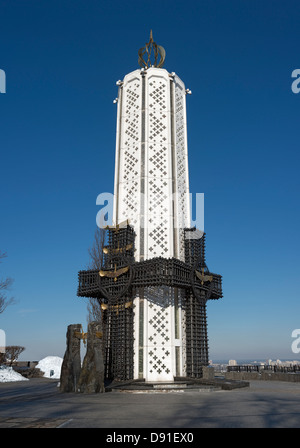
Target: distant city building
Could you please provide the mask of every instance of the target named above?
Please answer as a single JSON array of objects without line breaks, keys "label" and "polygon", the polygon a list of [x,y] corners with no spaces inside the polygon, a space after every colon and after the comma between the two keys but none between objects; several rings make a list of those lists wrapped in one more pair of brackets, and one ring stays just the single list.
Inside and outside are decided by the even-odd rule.
[{"label": "distant city building", "polygon": [[229,360],[228,363],[229,366],[236,366],[237,365],[237,361],[235,360]]}]

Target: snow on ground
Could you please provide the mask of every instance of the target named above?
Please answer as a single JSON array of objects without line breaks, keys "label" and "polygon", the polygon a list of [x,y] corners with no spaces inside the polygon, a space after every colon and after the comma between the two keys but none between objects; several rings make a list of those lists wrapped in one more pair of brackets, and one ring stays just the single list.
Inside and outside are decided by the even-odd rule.
[{"label": "snow on ground", "polygon": [[[42,371],[44,377],[49,378],[56,379],[60,379],[61,368],[63,360],[61,357],[55,356],[48,356],[41,360],[40,360],[36,367]],[[12,369],[14,368],[3,365],[0,365],[0,382],[8,382],[28,380],[28,378],[26,378],[17,372]]]},{"label": "snow on ground", "polygon": [[41,360],[40,360],[36,367],[37,368],[41,370],[44,374],[44,377],[55,379],[60,379],[61,368],[63,360],[63,358],[56,356],[48,356]]},{"label": "snow on ground", "polygon": [[1,367],[0,365],[0,383],[2,382],[6,382],[23,381],[23,380],[27,381],[28,379],[24,377],[20,374],[14,371],[12,367],[10,367],[2,365]]}]

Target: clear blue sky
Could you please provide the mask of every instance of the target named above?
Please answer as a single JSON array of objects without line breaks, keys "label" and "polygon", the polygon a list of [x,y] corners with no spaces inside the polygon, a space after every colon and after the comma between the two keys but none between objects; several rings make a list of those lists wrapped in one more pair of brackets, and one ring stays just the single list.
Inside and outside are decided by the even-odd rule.
[{"label": "clear blue sky", "polygon": [[155,41],[166,48],[166,69],[177,73],[193,93],[187,100],[190,183],[191,193],[205,193],[205,229],[207,236],[207,262],[210,270],[223,275],[224,299],[208,303],[208,330],[211,359],[278,358],[300,359],[291,349],[291,331],[300,327],[299,281],[299,178],[300,96],[291,91],[292,71],[300,68],[300,1],[222,0],[191,1],[173,0],[148,1],[18,0],[12,2],[0,0],[0,68],[7,73],[7,93],[0,95],[0,145],[1,155],[0,196],[1,200],[0,249],[9,255],[0,268],[0,275],[14,277],[12,293],[18,302],[0,315],[0,327],[6,331],[7,344],[25,345],[24,359],[38,360],[47,355],[64,356],[66,325],[80,322],[86,327],[86,301],[76,297],[78,271],[88,264],[88,250],[93,240],[97,212],[96,199],[101,192],[113,192],[116,120],[116,106],[112,103],[117,94],[116,81],[138,67],[137,50],[147,42],[152,28]]}]

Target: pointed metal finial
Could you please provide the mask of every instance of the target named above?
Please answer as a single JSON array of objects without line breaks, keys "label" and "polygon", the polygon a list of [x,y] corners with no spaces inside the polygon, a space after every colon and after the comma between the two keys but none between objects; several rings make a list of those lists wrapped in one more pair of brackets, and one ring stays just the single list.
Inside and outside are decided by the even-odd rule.
[{"label": "pointed metal finial", "polygon": [[[138,62],[140,66],[140,67],[144,68],[155,67],[159,68],[163,66],[165,59],[166,53],[163,47],[156,44],[153,40],[153,34],[151,29],[150,33],[150,37],[149,42],[145,44],[145,47],[141,48],[138,52],[139,57]],[[151,57],[153,53],[154,60],[153,64],[151,61]],[[146,54],[147,56],[147,60],[146,60],[142,57]],[[160,56],[160,58],[158,61],[158,56]]]}]

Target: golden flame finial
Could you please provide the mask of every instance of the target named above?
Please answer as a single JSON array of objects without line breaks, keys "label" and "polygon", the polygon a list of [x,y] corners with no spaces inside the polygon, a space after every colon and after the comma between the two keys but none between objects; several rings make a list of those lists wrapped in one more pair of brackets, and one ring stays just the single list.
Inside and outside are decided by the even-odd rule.
[{"label": "golden flame finial", "polygon": [[[140,67],[144,68],[155,67],[159,68],[163,66],[165,59],[166,53],[163,47],[159,45],[156,44],[153,40],[153,34],[151,29],[150,33],[150,37],[149,42],[144,45],[146,46],[140,49],[139,48],[138,55],[139,57],[138,62],[140,66]],[[151,59],[152,53],[154,57],[154,61],[152,64]],[[144,59],[144,55],[146,55],[147,59]],[[160,57],[159,61],[158,57]]]}]

